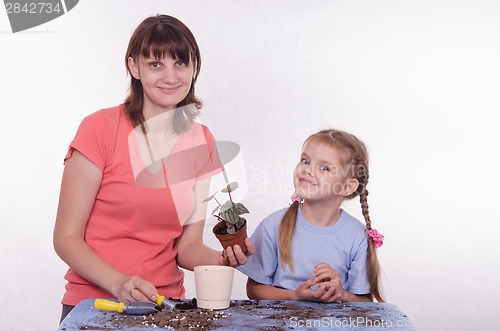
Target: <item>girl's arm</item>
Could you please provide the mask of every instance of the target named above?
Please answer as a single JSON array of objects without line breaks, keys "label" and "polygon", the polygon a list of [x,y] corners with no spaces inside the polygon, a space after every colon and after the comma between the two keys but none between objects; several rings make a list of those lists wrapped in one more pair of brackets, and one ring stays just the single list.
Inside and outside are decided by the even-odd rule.
[{"label": "girl's arm", "polygon": [[221,252],[214,250],[203,244],[203,234],[205,227],[206,208],[207,204],[202,202],[208,195],[210,183],[210,178],[197,181],[194,188],[194,192],[196,204],[192,214],[183,227],[182,233],[176,240],[175,245],[177,249],[177,262],[179,266],[188,270],[193,270],[194,267],[200,265],[226,265],[235,266],[245,264],[248,256],[255,252],[255,247],[250,239],[246,237],[245,241],[248,251],[245,255],[239,246],[235,246],[233,250],[230,246],[226,250],[224,258]]},{"label": "girl's arm", "polygon": [[314,279],[318,282],[318,286],[322,286],[325,287],[330,295],[323,297],[321,301],[328,302],[371,302],[372,300],[369,294],[365,295],[357,295],[350,292],[342,287],[341,280],[338,272],[330,267],[328,264],[323,262],[316,266],[313,271],[313,275]]},{"label": "girl's arm", "polygon": [[373,301],[368,294],[366,295],[360,295],[354,294],[346,290],[344,290],[343,293],[340,298],[341,298],[340,302],[371,302]]},{"label": "girl's arm", "polygon": [[[70,268],[82,277],[113,294],[121,302],[127,303],[132,300],[148,300],[142,293],[144,293],[153,299],[156,291],[153,285],[137,276],[130,277],[120,272],[102,259],[90,248],[84,240],[84,234],[87,221],[95,201],[96,195],[99,189],[102,177],[102,171],[77,150],[73,150],[72,156],[66,162],[63,174],[57,214],[53,237],[53,242],[55,250],[62,260],[67,263]],[[133,298],[129,292],[135,288],[141,291],[134,291]]]},{"label": "girl's arm", "polygon": [[[339,301],[340,296],[334,287],[327,288],[323,285],[318,284],[314,278],[303,282],[295,291],[286,289],[279,288],[269,285],[259,283],[250,278],[248,278],[246,290],[247,289],[247,297],[252,300],[297,300],[306,301],[329,302]],[[367,302],[372,301],[368,296],[362,295],[360,296],[344,290],[342,296],[342,301],[365,301]],[[317,290],[313,290],[310,288],[314,285],[320,285]]]},{"label": "girl's arm", "polygon": [[296,296],[295,291],[275,287],[271,285],[262,284],[257,282],[250,278],[248,278],[246,289],[248,298],[252,300],[297,300]]},{"label": "girl's arm", "polygon": [[326,290],[325,286],[321,286],[316,290],[312,290],[311,287],[317,284],[315,279],[310,279],[300,284],[296,290],[290,290],[259,283],[248,277],[247,286],[247,296],[253,300],[290,300],[313,301],[325,301],[325,298],[330,298],[334,290]]}]

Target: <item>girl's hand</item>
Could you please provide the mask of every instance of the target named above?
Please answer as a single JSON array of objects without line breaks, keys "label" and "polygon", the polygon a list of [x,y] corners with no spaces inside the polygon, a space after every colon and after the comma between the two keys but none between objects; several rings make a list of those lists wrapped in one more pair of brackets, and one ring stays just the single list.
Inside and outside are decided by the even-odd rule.
[{"label": "girl's hand", "polygon": [[320,300],[323,302],[336,302],[340,303],[342,302],[345,291],[342,286],[340,277],[338,272],[333,269],[327,264],[323,262],[323,263],[317,265],[313,270],[313,277],[317,283],[318,287],[324,287],[327,291],[321,296]]},{"label": "girl's hand", "polygon": [[157,297],[156,298],[157,289],[153,285],[153,284],[145,280],[138,276],[134,276],[130,277],[126,277],[124,278],[116,284],[116,288],[113,294],[114,294],[118,301],[127,304],[133,301],[156,301]]},{"label": "girl's hand", "polygon": [[312,290],[311,287],[315,285],[317,285],[317,281],[313,278],[306,281],[299,285],[295,291],[296,300],[307,301],[321,301],[321,298],[325,292],[325,287],[323,286],[318,286],[320,287],[316,290]]},{"label": "girl's hand", "polygon": [[251,239],[247,237],[245,239],[245,243],[247,247],[247,252],[244,254],[240,246],[236,245],[233,247],[228,247],[223,251],[221,256],[219,259],[219,265],[235,267],[242,265],[246,263],[249,256],[255,253],[256,249]]}]

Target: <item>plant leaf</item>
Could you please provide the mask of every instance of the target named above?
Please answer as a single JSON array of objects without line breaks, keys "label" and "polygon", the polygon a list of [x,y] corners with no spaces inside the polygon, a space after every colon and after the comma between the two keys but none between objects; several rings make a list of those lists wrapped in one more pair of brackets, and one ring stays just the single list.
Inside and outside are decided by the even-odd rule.
[{"label": "plant leaf", "polygon": [[220,207],[221,206],[217,206],[212,212],[211,215],[215,215],[218,210]]},{"label": "plant leaf", "polygon": [[239,216],[235,211],[234,209],[228,209],[224,214],[224,219],[228,222],[233,224],[237,224],[238,220],[239,220]]},{"label": "plant leaf", "polygon": [[237,203],[235,204],[238,214],[239,215],[245,214],[250,212],[249,211],[249,210],[241,203]]},{"label": "plant leaf", "polygon": [[217,192],[215,192],[215,193],[204,200],[203,201],[203,202],[207,202],[213,199],[215,196]]},{"label": "plant leaf", "polygon": [[240,229],[245,225],[246,219],[242,217],[239,217],[239,221],[236,225],[235,223],[235,226],[238,231]]},{"label": "plant leaf", "polygon": [[227,188],[222,189],[221,192],[226,193],[235,191],[238,187],[239,187],[237,182],[232,182],[225,187]]},{"label": "plant leaf", "polygon": [[236,232],[235,226],[233,224],[229,224],[228,223],[227,228],[226,230],[228,234],[235,234]]},{"label": "plant leaf", "polygon": [[230,209],[234,208],[234,203],[230,201],[226,201],[225,203],[220,206],[221,210],[221,214],[223,212],[225,212]]}]

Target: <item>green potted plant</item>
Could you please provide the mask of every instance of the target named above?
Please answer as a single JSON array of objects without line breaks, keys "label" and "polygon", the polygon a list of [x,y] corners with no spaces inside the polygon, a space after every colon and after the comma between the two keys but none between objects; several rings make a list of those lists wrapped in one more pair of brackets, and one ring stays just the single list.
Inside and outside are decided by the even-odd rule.
[{"label": "green potted plant", "polygon": [[203,201],[207,202],[213,199],[217,202],[218,206],[210,213],[220,221],[213,227],[213,232],[224,248],[238,244],[244,253],[248,252],[244,241],[247,236],[246,228],[246,219],[239,215],[249,213],[248,209],[241,203],[235,203],[232,199],[231,192],[234,192],[238,187],[238,182],[232,182],[220,191],[227,194],[228,192],[229,200],[222,204],[217,199],[215,196],[217,192]]}]

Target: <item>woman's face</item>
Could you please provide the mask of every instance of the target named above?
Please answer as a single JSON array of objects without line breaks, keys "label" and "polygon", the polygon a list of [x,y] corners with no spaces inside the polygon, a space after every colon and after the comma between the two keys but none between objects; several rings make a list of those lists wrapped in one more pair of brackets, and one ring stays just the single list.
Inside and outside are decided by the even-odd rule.
[{"label": "woman's face", "polygon": [[161,111],[166,111],[174,109],[187,95],[191,86],[193,75],[193,68],[192,61],[188,64],[178,59],[174,59],[167,55],[161,59],[157,59],[153,57],[147,58],[140,57],[138,63],[134,62],[133,58],[129,58],[129,67],[133,77],[141,81],[144,93],[144,109],[151,108],[157,109]]}]

